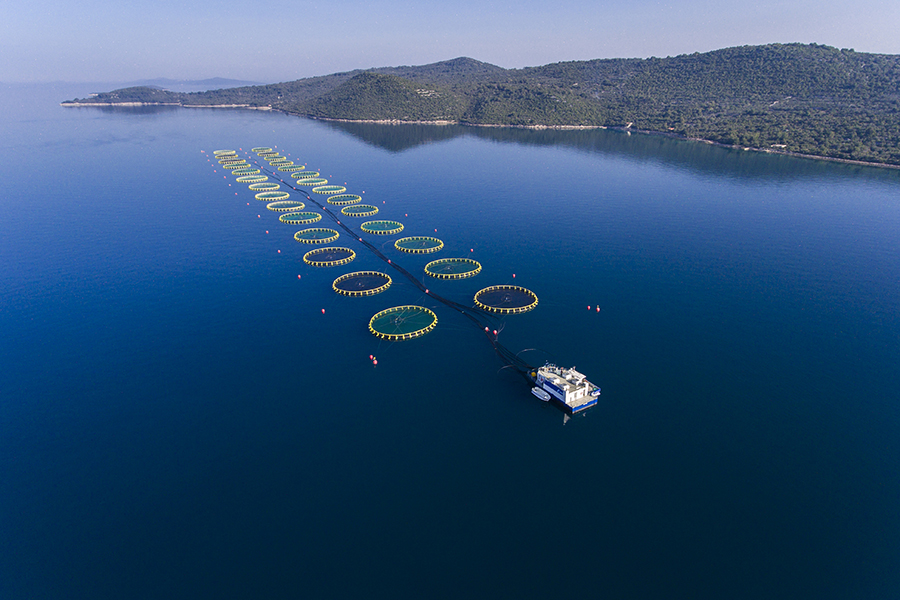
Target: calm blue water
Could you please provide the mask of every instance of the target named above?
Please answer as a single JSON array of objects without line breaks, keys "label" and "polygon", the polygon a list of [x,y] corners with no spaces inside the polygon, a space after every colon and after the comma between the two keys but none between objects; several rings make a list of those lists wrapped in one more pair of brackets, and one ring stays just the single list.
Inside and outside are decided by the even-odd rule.
[{"label": "calm blue water", "polygon": [[[342,597],[893,598],[900,593],[900,172],[770,156],[616,132],[544,132],[325,124],[277,114],[232,110],[60,108],[57,102],[98,90],[86,85],[0,88],[0,181],[0,598],[338,598]],[[438,235],[447,246],[440,256],[472,256],[485,267],[473,280],[427,282],[437,293],[467,304],[479,288],[504,282],[524,285],[541,297],[537,311],[508,317],[499,339],[534,362],[573,364],[604,388],[601,404],[563,426],[561,412],[534,399],[468,321],[398,278],[384,295],[359,299],[336,296],[330,282],[345,271],[384,268],[357,244],[358,259],[344,268],[313,269],[303,264],[294,231],[209,159],[213,150],[271,145],[381,208],[380,217],[403,221],[406,235]],[[412,302],[430,306],[439,316],[438,329],[419,340],[391,344],[369,335],[365,323],[379,309]],[[430,258],[397,253],[388,239],[384,251],[416,274]]]}]

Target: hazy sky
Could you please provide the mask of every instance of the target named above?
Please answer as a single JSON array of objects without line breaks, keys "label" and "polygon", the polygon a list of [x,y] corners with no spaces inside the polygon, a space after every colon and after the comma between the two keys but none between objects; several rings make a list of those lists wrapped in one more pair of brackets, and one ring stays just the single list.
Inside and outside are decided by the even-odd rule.
[{"label": "hazy sky", "polygon": [[0,81],[123,81],[160,77],[191,79],[223,77],[271,83],[359,68],[422,64],[464,56],[507,67],[535,66],[560,61],[599,58],[666,56],[740,45],[780,42],[815,42],[859,51],[900,54],[900,0],[847,1],[811,0],[612,0],[556,1],[458,0],[432,4],[399,0],[330,0],[322,2],[197,0],[43,0],[39,2],[0,0]]}]

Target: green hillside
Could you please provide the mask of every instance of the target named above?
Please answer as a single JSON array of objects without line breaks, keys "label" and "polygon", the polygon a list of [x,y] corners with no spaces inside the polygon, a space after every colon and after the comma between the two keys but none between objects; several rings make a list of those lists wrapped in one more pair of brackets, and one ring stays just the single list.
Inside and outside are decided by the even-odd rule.
[{"label": "green hillside", "polygon": [[506,69],[464,57],[423,66],[392,67],[333,74],[284,83],[184,94],[148,88],[127,88],[76,101],[97,103],[152,102],[197,105],[231,104],[263,106],[316,118],[417,121],[450,120],[472,125],[625,127],[754,148],[792,152],[844,159],[900,164],[900,56],[861,53],[819,45],[775,44],[739,47],[665,58],[575,61],[522,69]]}]

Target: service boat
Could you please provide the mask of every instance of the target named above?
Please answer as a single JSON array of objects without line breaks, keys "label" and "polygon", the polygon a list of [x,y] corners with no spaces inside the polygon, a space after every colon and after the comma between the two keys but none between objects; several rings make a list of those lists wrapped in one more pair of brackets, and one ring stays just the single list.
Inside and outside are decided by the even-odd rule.
[{"label": "service boat", "polygon": [[585,375],[575,370],[574,366],[567,369],[548,362],[543,366],[530,373],[535,383],[532,393],[543,400],[546,394],[548,400],[554,400],[561,404],[568,413],[574,414],[597,404],[601,391],[599,387],[587,380]]}]

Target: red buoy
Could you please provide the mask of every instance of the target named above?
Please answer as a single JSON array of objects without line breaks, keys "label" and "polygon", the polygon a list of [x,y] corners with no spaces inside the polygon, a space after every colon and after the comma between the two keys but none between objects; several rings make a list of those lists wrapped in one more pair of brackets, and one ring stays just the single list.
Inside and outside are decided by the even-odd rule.
[{"label": "red buoy", "polygon": [[302,275],[298,274],[298,279],[301,279],[301,276]]},{"label": "red buoy", "polygon": [[377,360],[373,360],[373,365],[376,365],[377,367],[378,362]]},{"label": "red buoy", "polygon": [[324,308],[322,309],[321,310],[322,314],[326,314],[324,313],[326,312]]}]

